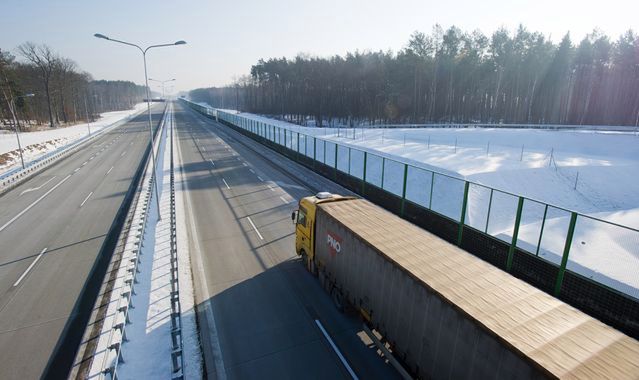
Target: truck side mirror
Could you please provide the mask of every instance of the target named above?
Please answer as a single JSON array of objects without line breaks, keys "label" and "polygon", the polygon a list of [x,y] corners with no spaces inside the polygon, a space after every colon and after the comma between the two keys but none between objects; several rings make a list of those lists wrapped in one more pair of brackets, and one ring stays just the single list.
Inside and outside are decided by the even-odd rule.
[{"label": "truck side mirror", "polygon": [[297,215],[297,211],[293,211],[291,215],[291,218],[294,224],[296,221]]}]

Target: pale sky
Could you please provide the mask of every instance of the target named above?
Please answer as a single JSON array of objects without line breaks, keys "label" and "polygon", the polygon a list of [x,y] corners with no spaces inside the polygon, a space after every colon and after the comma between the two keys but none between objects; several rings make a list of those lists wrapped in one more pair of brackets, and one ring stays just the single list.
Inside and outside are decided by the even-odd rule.
[{"label": "pale sky", "polygon": [[186,40],[188,45],[153,50],[148,53],[149,76],[158,79],[176,78],[176,90],[183,90],[228,84],[236,77],[249,73],[250,68],[259,58],[292,57],[301,52],[323,57],[355,50],[399,50],[405,45],[411,33],[416,30],[428,33],[437,22],[445,28],[454,25],[469,32],[477,28],[488,35],[501,26],[513,30],[522,22],[529,30],[543,32],[557,42],[568,30],[574,43],[597,27],[615,39],[629,27],[639,32],[639,0],[580,1],[576,0],[460,0],[456,1],[380,0],[253,0],[218,1],[190,0],[179,1],[115,0],[0,0],[0,48],[16,54],[15,47],[26,41],[48,44],[62,55],[72,59],[97,79],[120,79],[143,83],[144,77],[141,54],[134,48],[94,38],[92,34],[97,33],[143,45],[155,44]]}]

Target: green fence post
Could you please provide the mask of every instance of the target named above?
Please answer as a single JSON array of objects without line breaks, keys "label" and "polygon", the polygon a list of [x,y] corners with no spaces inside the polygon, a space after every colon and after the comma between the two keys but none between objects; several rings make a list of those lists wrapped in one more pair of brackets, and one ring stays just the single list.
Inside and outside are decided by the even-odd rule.
[{"label": "green fence post", "polygon": [[536,256],[538,256],[542,239],[543,233],[544,228],[547,214],[548,208],[548,204],[546,204],[544,210],[544,212],[541,226],[540,231],[537,248],[536,251]]},{"label": "green fence post", "polygon": [[367,153],[368,152],[364,151],[364,161],[363,170],[362,189],[362,195],[366,194],[365,193],[366,176],[367,158]]},{"label": "green fence post", "polygon": [[519,197],[515,223],[512,240],[511,245],[509,249],[507,261],[507,271],[510,271],[512,267],[512,263],[515,249],[517,241],[523,207],[524,199],[523,197]]},{"label": "green fence post", "polygon": [[459,226],[458,233],[457,245],[461,247],[462,241],[463,227],[465,222],[465,218],[467,206],[469,187],[469,182],[465,181],[463,200]]},{"label": "green fence post", "polygon": [[382,165],[381,182],[381,188],[384,189],[384,183],[385,165],[385,157],[382,157]]},{"label": "green fence post", "polygon": [[435,174],[432,170],[431,175],[431,184],[429,200],[429,210],[432,210],[432,200],[434,184],[434,176]]},{"label": "green fence post", "polygon": [[558,297],[560,293],[567,264],[570,248],[571,247],[577,218],[577,212],[572,212],[569,226],[563,253],[561,264],[559,270],[555,287],[554,296]]},{"label": "green fence post", "polygon": [[491,188],[489,202],[487,214],[487,216],[485,228],[485,233],[487,234],[491,209],[493,196],[493,190],[495,190]]},{"label": "green fence post", "polygon": [[316,141],[317,141],[316,137],[313,137],[313,170],[315,170],[316,162]]},{"label": "green fence post", "polygon": [[337,172],[337,168],[338,150],[338,146],[335,142],[335,152],[334,157],[335,155],[334,166],[334,177],[336,180]]},{"label": "green fence post", "polygon": [[403,164],[405,165],[404,169],[403,186],[401,204],[400,212],[400,216],[404,216],[404,212],[406,193],[407,184],[408,164]]}]

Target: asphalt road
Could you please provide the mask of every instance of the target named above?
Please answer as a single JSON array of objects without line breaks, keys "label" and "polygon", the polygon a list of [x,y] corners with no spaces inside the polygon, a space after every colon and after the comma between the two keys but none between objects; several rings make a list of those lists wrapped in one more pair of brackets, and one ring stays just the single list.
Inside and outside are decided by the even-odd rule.
[{"label": "asphalt road", "polygon": [[[65,328],[81,329],[85,326],[71,326],[71,319],[79,312],[90,314],[90,310],[75,310],[76,303],[103,246],[106,236],[123,201],[149,140],[146,112],[124,125],[105,133],[80,150],[32,178],[0,197],[0,379],[36,379],[42,376]],[[154,125],[160,119],[162,106],[153,107]],[[77,347],[61,347],[72,354]]]},{"label": "asphalt road", "polygon": [[[188,189],[186,211],[200,331],[208,378],[248,379],[351,378],[351,374],[329,341],[332,341],[356,376],[368,379],[398,377],[397,373],[379,356],[361,331],[361,322],[355,317],[340,313],[314,277],[304,269],[294,251],[294,228],[290,216],[299,198],[313,193],[310,188],[340,192],[337,185],[302,168],[234,131],[202,116],[180,104],[176,104],[175,112],[180,160],[176,167],[182,167]],[[315,181],[311,187],[306,184],[307,176]],[[275,157],[280,167],[264,157]],[[328,339],[320,329],[320,324],[328,334]]]}]

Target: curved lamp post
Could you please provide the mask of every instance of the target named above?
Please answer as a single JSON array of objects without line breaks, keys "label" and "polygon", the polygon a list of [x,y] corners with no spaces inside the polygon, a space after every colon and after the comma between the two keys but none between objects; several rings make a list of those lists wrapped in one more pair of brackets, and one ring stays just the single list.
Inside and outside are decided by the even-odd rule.
[{"label": "curved lamp post", "polygon": [[158,218],[160,218],[160,211],[159,196],[157,176],[153,134],[152,129],[152,119],[150,105],[151,100],[147,74],[146,55],[147,51],[154,48],[182,45],[186,44],[186,42],[182,40],[177,41],[173,43],[153,45],[143,48],[135,44],[120,40],[110,38],[102,34],[96,33],[94,37],[134,47],[141,51],[143,58],[147,101],[148,125],[151,144],[151,149],[152,163],[155,179],[155,186],[154,186],[158,211]]}]

